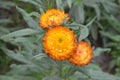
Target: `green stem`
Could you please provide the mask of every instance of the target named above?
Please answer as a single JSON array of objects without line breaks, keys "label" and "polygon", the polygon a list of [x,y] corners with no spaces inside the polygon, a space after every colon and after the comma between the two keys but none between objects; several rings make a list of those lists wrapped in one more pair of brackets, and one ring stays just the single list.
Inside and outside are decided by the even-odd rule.
[{"label": "green stem", "polygon": [[62,61],[61,61],[59,62],[58,63],[58,72],[59,80],[63,79],[62,78]]}]

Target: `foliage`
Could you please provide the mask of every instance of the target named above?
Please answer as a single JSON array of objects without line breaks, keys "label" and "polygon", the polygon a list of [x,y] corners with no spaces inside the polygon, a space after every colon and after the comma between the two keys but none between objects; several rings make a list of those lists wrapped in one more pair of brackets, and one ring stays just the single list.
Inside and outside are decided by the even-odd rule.
[{"label": "foliage", "polygon": [[[107,22],[111,25],[108,25],[112,28],[110,29],[107,28],[102,31],[100,31],[101,35],[104,36],[106,41],[105,40],[104,46],[106,47],[110,47],[112,49],[111,52],[113,60],[112,59],[111,66],[118,66],[116,69],[116,75],[120,76],[119,68],[120,70],[119,65],[120,67],[120,57],[119,53],[120,47],[119,48],[120,40],[120,30],[119,32],[120,28],[120,21],[119,23],[120,18],[119,17],[117,18],[116,19],[114,15],[110,15],[110,17],[106,15]],[[108,32],[106,32],[107,29]]]},{"label": "foliage", "polygon": [[[119,67],[120,65],[120,58],[118,53],[119,53],[120,36],[119,35],[120,31],[120,27],[119,18],[118,19],[114,16],[120,13],[116,11],[120,8],[119,7],[120,3],[117,2],[120,0],[66,0],[19,0],[19,2],[24,3],[27,5],[29,4],[33,5],[36,10],[34,11],[30,10],[29,14],[23,7],[16,6],[16,10],[20,13],[24,20],[27,24],[27,28],[26,28],[22,26],[17,27],[20,23],[14,27],[9,28],[7,24],[12,22],[12,20],[8,19],[1,19],[0,22],[1,26],[0,27],[0,41],[3,41],[2,45],[0,45],[0,50],[6,54],[8,56],[13,59],[17,62],[10,65],[10,71],[6,72],[6,74],[0,76],[0,80],[31,80],[59,80],[57,79],[64,80],[119,80],[119,78],[101,71],[101,70],[95,63],[91,63],[87,66],[83,67],[71,65],[68,61],[56,61],[50,58],[44,53],[42,43],[42,39],[45,32],[45,30],[41,28],[38,24],[40,15],[48,9],[54,8],[58,8],[64,10],[69,13],[70,17],[72,18],[70,22],[68,23],[67,24],[64,20],[62,24],[74,30],[79,41],[84,40],[91,42],[91,41],[88,36],[92,37],[93,41],[95,41],[99,40],[99,34],[101,38],[102,36],[103,44],[103,48],[97,47],[93,45],[94,55],[94,57],[99,55],[104,52],[109,51],[111,47],[111,54],[113,55],[114,61],[113,59],[114,65],[116,62]],[[1,6],[5,8],[9,9],[10,6],[15,6],[15,5],[14,1],[10,1],[10,3],[6,1],[0,1],[1,4],[4,3],[4,6],[0,5]],[[15,46],[15,48],[11,49],[6,46],[8,42],[11,46]],[[20,6],[20,3],[15,4]],[[119,74],[119,68],[117,69]]]}]

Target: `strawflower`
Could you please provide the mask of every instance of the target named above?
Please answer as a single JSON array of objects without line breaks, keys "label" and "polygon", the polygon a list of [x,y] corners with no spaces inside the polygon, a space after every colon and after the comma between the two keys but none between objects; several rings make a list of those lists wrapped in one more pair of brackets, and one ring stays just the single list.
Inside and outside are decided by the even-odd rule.
[{"label": "strawflower", "polygon": [[91,61],[92,57],[92,49],[90,45],[86,42],[85,41],[81,41],[78,43],[78,47],[77,48],[72,55],[69,60],[71,63],[79,66],[85,66],[86,65]]},{"label": "strawflower", "polygon": [[69,58],[74,50],[75,42],[75,36],[73,32],[69,29],[66,27],[60,26],[55,27],[53,28],[48,30],[45,34],[43,40],[43,46],[46,53],[52,58],[56,60],[65,60]]},{"label": "strawflower", "polygon": [[48,28],[61,25],[64,19],[66,19],[66,21],[67,23],[69,19],[68,14],[67,15],[64,11],[57,9],[52,9],[48,10],[40,16],[39,25],[43,28]]}]

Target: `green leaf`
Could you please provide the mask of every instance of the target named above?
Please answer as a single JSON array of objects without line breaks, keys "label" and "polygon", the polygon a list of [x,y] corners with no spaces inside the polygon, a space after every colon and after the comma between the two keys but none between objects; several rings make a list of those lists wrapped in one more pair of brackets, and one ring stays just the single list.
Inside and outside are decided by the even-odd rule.
[{"label": "green leaf", "polygon": [[72,5],[72,0],[67,0],[67,3],[69,7],[70,9]]},{"label": "green leaf", "polygon": [[120,80],[120,78],[109,74],[101,71],[102,70],[95,70],[89,69],[89,74],[93,79],[98,80]]},{"label": "green leaf", "polygon": [[36,38],[32,37],[19,37],[13,40],[16,42],[35,42],[36,40]]},{"label": "green leaf", "polygon": [[111,24],[114,29],[120,33],[120,21],[117,20],[113,15],[109,16],[105,15],[109,23],[110,24]]},{"label": "green leaf", "polygon": [[[113,13],[119,10],[117,10],[118,5],[114,2],[113,1],[115,0],[109,0],[111,1],[104,0],[102,3],[103,6],[106,12],[110,13]],[[111,11],[112,11],[113,12],[111,12]]]},{"label": "green leaf", "polygon": [[119,42],[120,42],[120,35],[111,34],[110,32],[100,31],[101,34],[106,37],[114,41]]},{"label": "green leaf", "polygon": [[94,57],[99,56],[101,53],[108,52],[112,49],[108,48],[101,48],[99,47],[97,48],[93,51],[94,55]]},{"label": "green leaf", "polygon": [[26,76],[10,76],[6,75],[8,76],[4,75],[0,75],[0,80],[37,80],[35,78]]},{"label": "green leaf", "polygon": [[88,38],[89,32],[89,31],[87,27],[85,25],[84,27],[80,27],[80,35],[78,39],[80,41],[86,38],[87,36]]},{"label": "green leaf", "polygon": [[105,47],[115,47],[119,49],[120,49],[120,42],[110,42],[106,44]]},{"label": "green leaf", "polygon": [[0,19],[0,24],[6,23],[4,24],[11,23],[12,23],[12,20],[10,19]]},{"label": "green leaf", "polygon": [[28,15],[30,16],[34,16],[38,18],[39,19],[40,18],[40,14],[37,12],[33,12]]},{"label": "green leaf", "polygon": [[43,8],[38,9],[40,10],[41,14],[45,12]]},{"label": "green leaf", "polygon": [[[25,75],[23,76],[28,75],[26,76],[31,75],[29,76],[36,78],[32,75],[34,75],[34,72],[39,73],[40,73],[42,69],[41,68],[40,66],[36,66],[35,64],[11,64],[10,67],[11,69],[8,73],[7,71],[7,75]],[[29,69],[29,70],[28,71],[28,69]]]},{"label": "green leaf", "polygon": [[79,4],[73,7],[72,8],[69,13],[69,14],[71,17],[72,18],[78,23],[83,23],[85,19],[84,7],[82,3]]},{"label": "green leaf", "polygon": [[21,1],[29,3],[34,5],[38,8],[40,8],[41,7],[39,3],[38,3],[33,0],[19,0]]},{"label": "green leaf", "polygon": [[51,77],[46,77],[41,80],[57,80],[61,79],[57,76],[49,76]]},{"label": "green leaf", "polygon": [[96,15],[90,22],[86,24],[87,28],[89,26],[95,21],[96,17]]},{"label": "green leaf", "polygon": [[4,34],[2,33],[9,33],[10,32],[9,29],[2,26],[0,26],[0,36]]},{"label": "green leaf", "polygon": [[47,57],[48,56],[43,53],[39,53],[38,55],[33,56],[33,58],[31,59],[39,60],[43,58],[43,57]]},{"label": "green leaf", "polygon": [[16,8],[22,15],[24,19],[27,23],[29,26],[30,27],[38,30],[42,30],[42,28],[40,28],[40,27],[36,21],[32,19],[34,18],[30,17],[28,13],[23,9],[16,6]]},{"label": "green leaf", "polygon": [[14,59],[23,63],[31,64],[31,61],[25,58],[22,54],[18,53],[14,53],[13,51],[7,49],[3,49],[4,52],[10,57]]},{"label": "green leaf", "polygon": [[98,27],[96,26],[90,26],[90,31],[92,38],[96,41],[98,38]]},{"label": "green leaf", "polygon": [[96,13],[97,19],[100,19],[100,10],[98,4],[94,2],[86,0],[88,2],[84,2],[84,3],[86,6],[94,8]]},{"label": "green leaf", "polygon": [[[79,27],[80,25],[74,22],[67,24],[63,24],[66,26],[74,30],[79,29]],[[83,26],[84,26],[84,25],[83,24]]]},{"label": "green leaf", "polygon": [[62,0],[55,0],[56,2],[56,4],[57,8],[63,10],[63,4]]},{"label": "green leaf", "polygon": [[1,36],[1,39],[7,39],[15,37],[25,36],[30,35],[37,34],[38,32],[38,31],[28,28],[27,29],[23,29],[21,30],[15,31],[11,33]]},{"label": "green leaf", "polygon": [[78,71],[82,73],[83,73],[83,74],[88,76],[88,72],[89,73],[86,67],[77,67],[77,71]]},{"label": "green leaf", "polygon": [[14,5],[16,4],[11,1],[5,1],[1,0],[0,3],[0,7],[7,9],[9,9],[14,6],[16,6]]},{"label": "green leaf", "polygon": [[99,27],[92,25],[91,27],[91,24],[95,21],[96,17],[96,15],[90,22],[86,24],[86,26],[90,26],[90,31],[91,35],[94,40],[97,40],[98,36],[98,30],[97,32],[98,28]]},{"label": "green leaf", "polygon": [[[86,80],[120,80],[120,78],[116,76],[112,75],[109,74],[102,71],[99,67],[94,64],[90,65],[89,65],[85,68],[89,70],[86,70],[89,72],[85,72],[85,75],[84,72],[78,71],[80,72],[77,71],[75,74],[77,76],[81,78],[83,79],[81,80],[85,79]],[[97,67],[95,68],[92,67]],[[84,69],[82,70],[84,71]]]},{"label": "green leaf", "polygon": [[[75,74],[79,79],[82,78],[82,80],[85,79],[85,80],[90,79],[91,80],[91,78],[87,69],[88,68],[82,67],[81,67],[78,69],[77,70],[75,73]],[[78,80],[78,79],[77,78],[77,80]]]},{"label": "green leaf", "polygon": [[75,0],[73,4],[74,6],[79,4],[79,3],[83,1],[84,0]]}]

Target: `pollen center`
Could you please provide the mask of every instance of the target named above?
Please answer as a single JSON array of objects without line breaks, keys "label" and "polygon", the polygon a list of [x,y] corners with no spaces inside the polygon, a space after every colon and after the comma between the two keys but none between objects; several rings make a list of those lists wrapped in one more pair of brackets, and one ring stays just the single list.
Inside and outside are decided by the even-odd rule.
[{"label": "pollen center", "polygon": [[63,41],[60,37],[58,41],[60,43],[62,43]]},{"label": "pollen center", "polygon": [[52,21],[58,18],[57,17],[56,15],[52,15],[51,17],[50,15],[50,20]]}]

